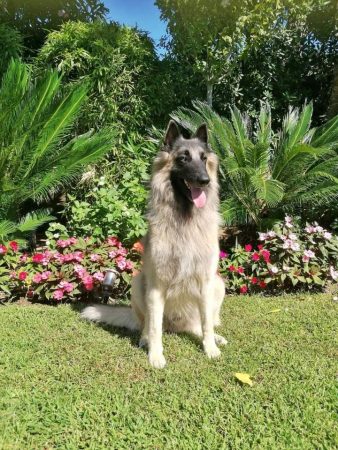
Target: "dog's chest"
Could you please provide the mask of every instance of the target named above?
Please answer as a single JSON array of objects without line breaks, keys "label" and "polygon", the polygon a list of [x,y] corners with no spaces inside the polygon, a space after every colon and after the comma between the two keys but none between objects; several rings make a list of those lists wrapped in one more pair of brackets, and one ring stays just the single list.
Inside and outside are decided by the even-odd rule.
[{"label": "dog's chest", "polygon": [[184,283],[193,278],[207,277],[210,271],[216,272],[218,253],[218,246],[217,225],[207,224],[206,220],[197,222],[184,224],[175,224],[169,223],[161,227],[162,233],[158,234],[158,229],[153,230],[150,239],[150,246],[152,265],[159,278],[174,283]]}]

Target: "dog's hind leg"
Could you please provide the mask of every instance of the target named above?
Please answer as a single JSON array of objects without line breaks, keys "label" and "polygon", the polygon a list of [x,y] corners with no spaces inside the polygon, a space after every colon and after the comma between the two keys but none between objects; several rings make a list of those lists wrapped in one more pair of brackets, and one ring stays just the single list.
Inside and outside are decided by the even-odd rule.
[{"label": "dog's hind leg", "polygon": [[[220,313],[225,294],[225,287],[224,283],[222,279],[219,275],[216,275],[215,279],[214,294],[214,326],[217,326],[216,327],[220,325]],[[223,336],[216,334],[215,335],[215,341],[217,345],[226,345],[228,342]]]}]

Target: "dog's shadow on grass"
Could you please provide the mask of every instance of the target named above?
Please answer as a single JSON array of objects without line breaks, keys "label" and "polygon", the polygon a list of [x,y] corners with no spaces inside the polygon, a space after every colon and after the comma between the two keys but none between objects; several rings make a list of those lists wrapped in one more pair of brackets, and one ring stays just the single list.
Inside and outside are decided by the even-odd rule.
[{"label": "dog's shadow on grass", "polygon": [[[98,322],[91,322],[96,326],[101,328],[109,333],[114,336],[117,336],[123,339],[128,338],[133,346],[142,350],[146,352],[148,351],[147,347],[140,347],[139,344],[141,333],[138,331],[131,331],[126,328],[114,327],[110,325],[104,323]],[[196,345],[199,349],[203,349],[202,348],[201,338],[197,336],[185,332],[177,333],[168,332],[164,332],[165,335],[176,335],[180,336],[183,341],[187,340],[191,342]],[[71,305],[72,309],[80,315],[83,310],[87,307],[93,304],[81,303],[73,303]],[[90,323],[90,321],[83,319],[81,319],[85,322]]]}]

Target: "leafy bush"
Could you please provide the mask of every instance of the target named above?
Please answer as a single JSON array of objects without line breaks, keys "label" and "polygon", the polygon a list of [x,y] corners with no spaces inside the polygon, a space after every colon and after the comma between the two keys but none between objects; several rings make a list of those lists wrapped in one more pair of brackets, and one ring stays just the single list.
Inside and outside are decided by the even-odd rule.
[{"label": "leafy bush", "polygon": [[110,237],[101,242],[92,237],[82,238],[69,237],[64,227],[58,224],[53,224],[47,233],[46,244],[37,248],[33,254],[19,253],[18,245],[14,240],[7,245],[0,245],[0,288],[8,295],[15,296],[24,295],[28,297],[54,301],[81,300],[100,294],[100,287],[108,268],[117,271],[119,276],[114,286],[113,296],[122,299],[129,288],[133,263],[127,258],[128,252],[116,237]]},{"label": "leafy bush", "polygon": [[259,233],[259,243],[257,249],[250,243],[243,247],[238,245],[228,254],[222,251],[220,255],[221,260],[220,265],[221,274],[225,277],[228,292],[239,292],[243,293],[252,292],[268,289],[278,291],[300,289],[320,289],[330,282],[336,283],[338,279],[338,237],[329,232],[317,224],[309,224],[303,229],[297,226],[290,217],[286,216],[284,222],[276,225],[273,230],[263,233]]},{"label": "leafy bush", "polygon": [[78,125],[79,130],[90,128],[98,129],[104,125],[114,124],[119,127],[121,134],[128,133],[144,128],[149,121],[149,113],[148,102],[150,98],[149,84],[152,85],[153,67],[156,57],[152,41],[141,31],[114,23],[109,24],[101,22],[90,23],[74,22],[68,22],[63,25],[60,30],[50,33],[45,44],[40,51],[35,63],[38,70],[44,69],[47,64],[62,72],[64,80],[69,87],[75,83],[87,82],[89,86],[89,99],[86,110],[82,111]]},{"label": "leafy bush", "polygon": [[4,76],[0,92],[0,170],[2,175],[0,179],[0,238],[16,232],[18,236],[23,236],[52,218],[41,206],[70,185],[88,164],[98,161],[110,150],[115,134],[114,130],[103,130],[95,134],[86,134],[70,139],[70,132],[76,118],[86,98],[87,90],[85,86],[70,89],[66,95],[60,92],[61,79],[55,71],[49,71],[39,79],[33,80],[27,66],[17,61],[13,60]]},{"label": "leafy bush", "polygon": [[144,217],[147,195],[146,183],[148,182],[150,173],[150,162],[156,150],[156,146],[152,142],[141,140],[137,143],[131,141],[123,145],[120,150],[121,158],[112,164],[106,164],[106,168],[101,170],[102,176],[94,177],[86,187],[84,193],[77,187],[74,194],[68,194],[65,212],[68,230],[76,236],[87,234],[101,239],[108,235],[119,235],[124,242],[131,243],[146,233],[146,223]]},{"label": "leafy bush", "polygon": [[222,118],[204,103],[194,102],[195,110],[179,109],[173,116],[183,127],[193,130],[203,122],[207,122],[210,132],[210,141],[212,147],[220,157],[222,206],[222,211],[225,222],[229,225],[253,224],[261,227],[277,219],[281,219],[286,212],[301,214],[305,219],[308,214],[315,214],[326,206],[336,204],[338,197],[338,156],[336,150],[338,146],[338,115],[318,129],[310,128],[312,113],[312,104],[305,105],[301,111],[291,108],[285,117],[281,131],[273,132],[271,125],[271,114],[269,106],[262,106],[258,120],[254,128],[248,117],[240,113],[237,109],[231,110],[231,121]]}]

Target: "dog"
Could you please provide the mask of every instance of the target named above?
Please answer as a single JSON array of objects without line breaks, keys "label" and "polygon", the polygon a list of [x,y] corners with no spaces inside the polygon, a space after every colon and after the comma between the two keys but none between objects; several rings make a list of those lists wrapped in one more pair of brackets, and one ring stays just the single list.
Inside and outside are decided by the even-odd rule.
[{"label": "dog", "polygon": [[87,307],[82,314],[83,318],[90,320],[141,331],[140,347],[148,346],[149,364],[155,368],[162,368],[167,364],[163,354],[162,331],[191,333],[201,338],[206,355],[210,358],[220,357],[219,345],[224,345],[228,342],[221,336],[214,333],[214,328],[220,324],[220,310],[225,294],[224,282],[217,273],[219,253],[218,233],[220,222],[217,172],[218,168],[218,160],[208,144],[208,133],[206,124],[202,124],[190,139],[184,138],[175,122],[171,120],[167,128],[162,147],[154,161],[147,217],[148,221],[148,232],[143,241],[144,247],[142,271],[133,279],[131,291],[131,308],[102,305]]}]

